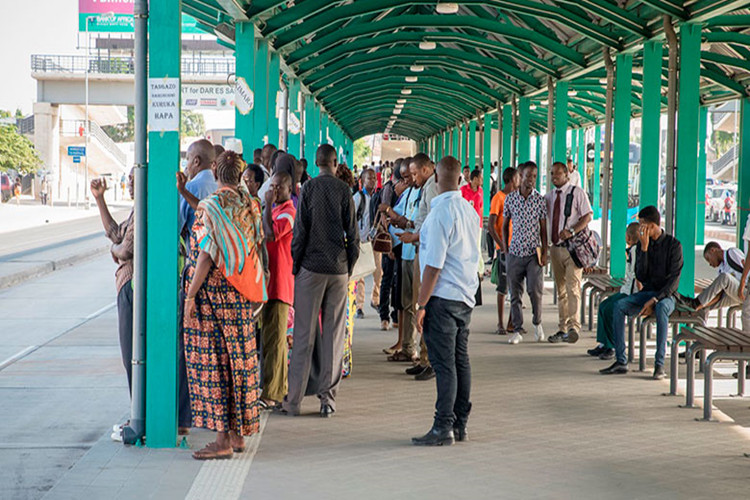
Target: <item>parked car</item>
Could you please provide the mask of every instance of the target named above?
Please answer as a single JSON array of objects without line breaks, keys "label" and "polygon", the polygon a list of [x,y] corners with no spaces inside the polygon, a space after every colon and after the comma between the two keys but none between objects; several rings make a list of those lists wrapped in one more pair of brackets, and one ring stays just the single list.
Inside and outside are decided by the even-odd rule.
[{"label": "parked car", "polygon": [[736,187],[725,185],[716,185],[707,190],[706,209],[706,218],[711,221],[718,222],[729,225],[736,225],[737,221],[736,196]]},{"label": "parked car", "polygon": [[2,202],[6,202],[12,198],[13,194],[13,184],[9,175],[4,173],[0,173],[0,199]]}]

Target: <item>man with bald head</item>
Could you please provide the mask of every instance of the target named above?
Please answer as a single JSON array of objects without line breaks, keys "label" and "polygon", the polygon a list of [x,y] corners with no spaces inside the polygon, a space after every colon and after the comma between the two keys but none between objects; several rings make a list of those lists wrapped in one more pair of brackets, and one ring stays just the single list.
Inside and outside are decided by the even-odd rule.
[{"label": "man with bald head", "polygon": [[417,323],[425,338],[430,362],[436,375],[437,395],[436,410],[433,426],[427,434],[412,439],[413,444],[429,446],[452,445],[454,440],[463,441],[467,439],[466,425],[470,411],[471,372],[468,351],[469,327],[479,281],[476,270],[481,257],[477,243],[481,224],[478,214],[462,196],[458,189],[461,168],[460,161],[448,155],[437,164],[436,175],[438,194],[431,202],[431,209],[420,229],[420,250],[421,284],[417,304]]},{"label": "man with bald head", "polygon": [[178,173],[178,190],[180,194],[179,221],[179,231],[185,238],[185,242],[189,246],[189,238],[194,220],[194,209],[186,199],[186,192],[200,200],[210,195],[218,189],[213,170],[216,158],[214,145],[206,139],[200,139],[189,146],[187,152],[187,163],[184,176]]}]

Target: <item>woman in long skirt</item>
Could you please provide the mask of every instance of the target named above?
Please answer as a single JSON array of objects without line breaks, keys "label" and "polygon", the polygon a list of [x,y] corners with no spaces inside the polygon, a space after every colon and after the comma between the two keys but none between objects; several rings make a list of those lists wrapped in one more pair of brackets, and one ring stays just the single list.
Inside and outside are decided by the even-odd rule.
[{"label": "woman in long skirt", "polygon": [[217,431],[217,439],[192,455],[196,460],[231,458],[233,453],[245,451],[243,437],[257,432],[259,427],[258,398],[258,361],[252,320],[253,304],[248,298],[247,284],[230,279],[249,269],[262,271],[256,248],[262,237],[261,216],[244,187],[238,187],[244,164],[234,151],[226,151],[217,158],[216,175],[219,187],[217,192],[199,203],[193,230],[192,251],[188,258],[187,288],[184,321],[185,350],[194,426]]}]

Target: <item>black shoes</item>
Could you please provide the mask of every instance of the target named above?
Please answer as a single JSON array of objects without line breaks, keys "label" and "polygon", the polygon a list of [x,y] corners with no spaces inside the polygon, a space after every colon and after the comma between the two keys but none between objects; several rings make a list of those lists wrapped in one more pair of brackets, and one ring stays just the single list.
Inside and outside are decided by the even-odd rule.
[{"label": "black shoes", "polygon": [[355,318],[356,317],[358,319],[364,319],[365,317],[364,313],[362,309],[357,309]]},{"label": "black shoes", "polygon": [[665,378],[666,376],[664,369],[662,365],[656,365],[652,377],[655,380],[661,380]]},{"label": "black shoes", "polygon": [[702,303],[696,298],[692,298],[685,296],[681,294],[677,294],[677,300],[678,302],[691,308],[692,309],[696,309]]},{"label": "black shoes", "polygon": [[610,360],[614,359],[615,355],[615,350],[613,349],[605,349],[598,355],[599,359],[604,360]]},{"label": "black shoes", "polygon": [[468,433],[466,427],[453,427],[453,430],[455,441],[460,442],[468,441]]},{"label": "black shoes", "polygon": [[549,343],[568,343],[572,344],[577,342],[579,339],[579,334],[575,330],[571,329],[567,333],[560,331],[548,338]]},{"label": "black shoes", "polygon": [[616,374],[625,374],[628,372],[628,368],[627,364],[623,364],[616,362],[610,366],[606,368],[600,370],[600,373],[605,375]]},{"label": "black shoes", "polygon": [[417,364],[407,369],[405,371],[406,375],[410,375],[414,376],[420,374],[427,368],[421,365]]},{"label": "black shoes", "polygon": [[598,357],[599,356],[606,350],[603,345],[598,345],[598,346],[592,349],[587,350],[587,354],[590,356],[594,357]]},{"label": "black shoes", "polygon": [[427,366],[420,374],[415,375],[415,380],[420,381],[424,381],[429,380],[435,377],[436,376],[434,370],[431,366]]},{"label": "black shoes", "polygon": [[454,444],[454,434],[452,429],[441,430],[434,427],[424,436],[412,438],[412,444],[419,446],[448,446]]},{"label": "black shoes", "polygon": [[335,412],[335,411],[330,405],[326,404],[325,404],[321,406],[320,413],[320,417],[323,418],[328,418],[332,417]]}]

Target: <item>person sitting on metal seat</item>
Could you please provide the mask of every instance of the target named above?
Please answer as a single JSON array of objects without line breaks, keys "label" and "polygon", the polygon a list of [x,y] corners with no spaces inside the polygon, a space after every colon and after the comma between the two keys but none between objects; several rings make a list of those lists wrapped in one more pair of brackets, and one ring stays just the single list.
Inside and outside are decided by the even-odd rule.
[{"label": "person sitting on metal seat", "polygon": [[716,241],[710,241],[704,248],[703,256],[710,266],[718,270],[718,275],[709,286],[704,289],[697,297],[693,298],[678,295],[678,300],[706,316],[709,310],[739,305],[742,301],[739,295],[740,289],[740,280],[742,275],[745,256],[739,248],[730,248],[724,251]]}]

